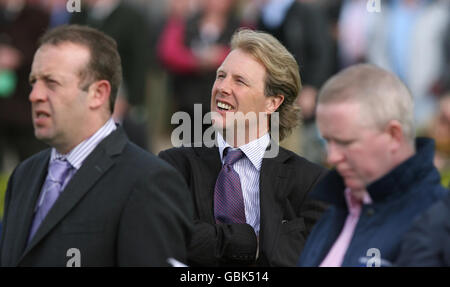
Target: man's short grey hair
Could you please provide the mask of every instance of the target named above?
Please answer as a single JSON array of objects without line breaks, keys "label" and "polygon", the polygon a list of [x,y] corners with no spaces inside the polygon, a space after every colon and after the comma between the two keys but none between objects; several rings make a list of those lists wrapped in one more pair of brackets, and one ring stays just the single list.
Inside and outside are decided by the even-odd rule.
[{"label": "man's short grey hair", "polygon": [[373,122],[378,128],[383,129],[390,120],[397,120],[401,124],[405,137],[413,144],[415,138],[414,115],[414,105],[412,96],[410,92],[397,76],[385,70],[370,64],[358,64],[345,69],[332,77],[326,82],[319,93],[318,100],[318,104],[324,104],[334,102],[355,101],[361,104],[363,111],[362,115]]}]

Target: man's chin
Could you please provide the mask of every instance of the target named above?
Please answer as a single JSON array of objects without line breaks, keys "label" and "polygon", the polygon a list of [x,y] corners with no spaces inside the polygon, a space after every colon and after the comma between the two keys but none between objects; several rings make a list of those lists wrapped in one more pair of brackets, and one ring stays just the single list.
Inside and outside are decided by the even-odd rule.
[{"label": "man's chin", "polygon": [[45,133],[36,129],[35,130],[34,134],[36,138],[37,139],[45,143],[51,145],[52,141],[53,138],[47,133]]}]

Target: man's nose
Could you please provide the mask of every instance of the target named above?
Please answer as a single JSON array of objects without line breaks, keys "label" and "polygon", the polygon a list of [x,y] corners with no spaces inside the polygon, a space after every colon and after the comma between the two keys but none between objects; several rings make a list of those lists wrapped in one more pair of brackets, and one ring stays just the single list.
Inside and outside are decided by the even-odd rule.
[{"label": "man's nose", "polygon": [[336,144],[331,142],[327,144],[327,163],[333,166],[337,165],[340,161],[342,161],[344,157],[343,153],[340,148],[336,146]]},{"label": "man's nose", "polygon": [[45,101],[47,97],[46,89],[44,88],[43,84],[37,81],[33,84],[32,89],[29,95],[29,99],[31,103],[32,102]]},{"label": "man's nose", "polygon": [[219,82],[217,87],[219,92],[223,95],[230,95],[231,93],[231,85],[229,77],[225,77]]}]

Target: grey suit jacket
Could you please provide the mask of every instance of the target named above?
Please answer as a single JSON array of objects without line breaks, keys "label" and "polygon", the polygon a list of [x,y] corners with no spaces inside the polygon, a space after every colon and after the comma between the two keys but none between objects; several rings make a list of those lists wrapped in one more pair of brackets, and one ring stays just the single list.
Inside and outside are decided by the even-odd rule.
[{"label": "grey suit jacket", "polygon": [[98,145],[75,174],[55,203],[28,245],[27,241],[33,218],[34,209],[42,186],[46,176],[50,153],[50,148],[26,160],[17,167],[9,180],[6,197],[2,236],[0,243],[0,266],[66,266],[73,255],[70,250],[79,250],[80,266],[166,266],[169,257],[186,262],[186,246],[190,236],[192,220],[192,207],[185,182],[177,172],[166,163],[129,142],[122,128],[118,128]]}]

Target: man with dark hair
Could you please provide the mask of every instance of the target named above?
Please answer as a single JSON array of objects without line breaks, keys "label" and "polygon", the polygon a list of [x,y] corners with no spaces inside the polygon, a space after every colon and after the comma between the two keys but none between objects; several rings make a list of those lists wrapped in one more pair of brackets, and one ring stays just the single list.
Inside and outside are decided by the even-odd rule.
[{"label": "man with dark hair", "polygon": [[[211,110],[213,114],[213,124],[216,130],[216,147],[180,147],[161,152],[160,156],[178,169],[187,181],[196,204],[194,233],[188,251],[188,259],[192,265],[215,266],[232,265],[293,266],[302,249],[307,236],[323,210],[323,206],[309,199],[308,194],[323,173],[324,169],[277,145],[277,129],[281,139],[288,135],[291,129],[299,122],[298,111],[293,104],[301,87],[298,66],[294,58],[278,40],[266,33],[242,29],[234,34],[231,42],[232,50],[218,69],[211,96]],[[279,115],[279,125],[276,119],[275,115]]]},{"label": "man with dark hair", "polygon": [[120,59],[113,39],[91,28],[73,25],[59,27],[46,33],[42,38],[34,59],[30,76],[32,113],[35,136],[52,147],[29,158],[17,167],[9,180],[6,197],[3,232],[0,244],[0,266],[166,266],[171,258],[181,261],[185,260],[187,243],[189,239],[192,213],[185,183],[178,173],[164,162],[129,142],[121,127],[117,127],[111,117],[113,104],[121,79]]}]

